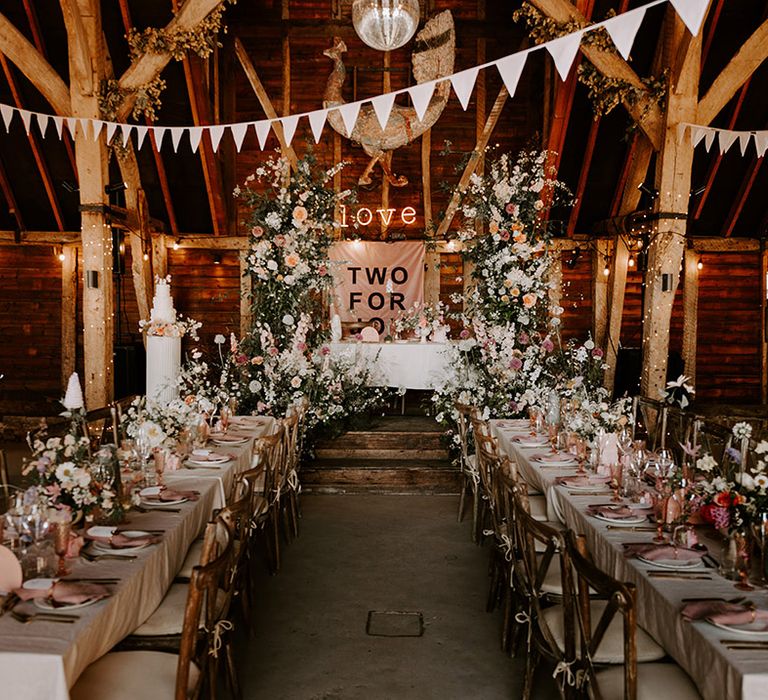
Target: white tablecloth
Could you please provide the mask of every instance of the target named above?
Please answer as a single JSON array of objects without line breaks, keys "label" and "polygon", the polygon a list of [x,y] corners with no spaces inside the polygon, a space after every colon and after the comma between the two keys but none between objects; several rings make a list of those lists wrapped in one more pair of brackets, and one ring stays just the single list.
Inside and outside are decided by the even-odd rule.
[{"label": "white tablecloth", "polygon": [[374,386],[384,386],[398,388],[428,390],[434,389],[444,374],[448,360],[447,352],[448,344],[411,342],[376,343],[348,342],[331,342],[331,356],[365,357],[372,363],[373,369],[369,385]]},{"label": "white tablecloth", "polygon": [[[38,622],[22,626],[9,615],[0,616],[0,697],[16,700],[69,700],[69,689],[88,665],[107,652],[118,642],[138,627],[154,612],[184,560],[190,545],[199,534],[215,509],[223,506],[223,494],[228,493],[237,473],[250,468],[253,438],[273,431],[274,420],[268,417],[260,427],[248,429],[253,437],[244,445],[223,447],[213,446],[214,451],[232,454],[235,459],[219,468],[194,470],[185,469],[165,474],[172,488],[197,490],[200,494],[199,500],[179,505],[179,513],[154,511],[129,513],[129,526],[138,529],[165,529],[163,539],[159,544],[140,551],[136,560],[104,560],[90,563],[80,559],[70,562],[73,577],[117,577],[121,579],[110,598],[76,611],[82,618],[72,625]],[[19,605],[19,611],[33,612],[37,609],[31,602]]]},{"label": "white tablecloth", "polygon": [[[634,583],[637,587],[638,609],[638,622],[695,681],[702,696],[708,700],[736,699],[749,700],[768,700],[768,653],[764,650],[729,651],[718,641],[723,638],[749,639],[715,627],[704,621],[688,622],[681,617],[682,599],[688,597],[719,597],[727,599],[740,594],[734,587],[734,583],[721,577],[712,569],[712,581],[702,580],[686,581],[654,579],[648,576],[649,566],[636,559],[624,557],[622,543],[649,542],[654,533],[624,529],[608,529],[608,524],[589,516],[586,511],[589,504],[609,502],[610,496],[572,495],[565,486],[554,485],[558,476],[574,474],[574,469],[541,468],[532,464],[529,458],[550,448],[523,448],[513,441],[514,430],[504,421],[491,421],[491,427],[502,451],[516,459],[520,476],[537,490],[547,494],[549,517],[563,522],[574,531],[585,535],[594,560],[601,568],[617,578]],[[719,558],[719,543],[713,530],[699,528],[699,536],[714,557]],[[768,591],[758,589],[747,596],[760,608],[768,609]]]}]

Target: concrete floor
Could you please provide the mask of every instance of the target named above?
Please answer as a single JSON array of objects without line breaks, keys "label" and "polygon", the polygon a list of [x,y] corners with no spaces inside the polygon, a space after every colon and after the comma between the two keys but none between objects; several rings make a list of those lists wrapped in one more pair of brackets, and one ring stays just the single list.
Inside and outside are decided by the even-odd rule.
[{"label": "concrete floor", "polygon": [[[488,552],[470,542],[469,522],[456,523],[457,498],[444,496],[309,495],[302,497],[303,515],[301,537],[283,550],[283,569],[274,577],[265,575],[255,583],[260,596],[251,638],[242,633],[236,650],[245,700],[263,698],[299,700],[404,699],[506,699],[520,697],[523,661],[507,657],[500,649],[500,613],[485,613]],[[375,637],[366,635],[368,611],[422,611],[426,628],[422,637]],[[542,671],[534,698],[541,700],[558,697],[548,673]]]}]

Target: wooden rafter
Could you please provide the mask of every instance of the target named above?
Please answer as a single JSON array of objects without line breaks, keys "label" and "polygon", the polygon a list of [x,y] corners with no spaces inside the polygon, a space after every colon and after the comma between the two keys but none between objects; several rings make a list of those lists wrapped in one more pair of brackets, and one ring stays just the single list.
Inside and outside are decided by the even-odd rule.
[{"label": "wooden rafter", "polygon": [[[38,172],[42,181],[44,190],[59,231],[63,231],[65,227],[64,218],[54,185],[40,141],[34,130],[30,129],[27,135],[28,140]],[[21,109],[25,108],[22,96],[12,69],[6,57],[0,53],[0,65],[10,88],[13,101],[17,108]]]},{"label": "wooden rafter", "polygon": [[0,162],[0,188],[6,201],[9,211],[15,220],[19,231],[23,232],[25,229],[23,218],[18,206],[13,190],[1,160]]},{"label": "wooden rafter", "polygon": [[699,102],[697,114],[697,123],[708,126],[753,73],[768,57],[768,19],[766,19],[744,43],[717,77]]},{"label": "wooden rafter", "polygon": [[574,195],[575,201],[571,209],[567,226],[567,236],[572,237],[575,232],[587,182],[591,163],[594,153],[600,122],[600,117],[596,116],[591,122],[583,157],[576,189]]},{"label": "wooden rafter", "polygon": [[733,232],[751,191],[758,173],[765,158],[760,158],[754,157],[750,166],[743,178],[737,195],[725,220],[721,234],[728,238]]},{"label": "wooden rafter", "polygon": [[[600,73],[608,77],[622,79],[637,88],[644,95],[630,103],[624,101],[624,106],[656,149],[661,145],[663,117],[658,104],[650,95],[640,78],[624,59],[616,52],[603,50],[594,45],[582,44],[580,50]],[[584,15],[572,4],[567,0],[530,0],[532,4],[540,11],[558,23],[575,22],[581,24],[587,23]]]},{"label": "wooden rafter", "polygon": [[701,61],[702,67],[705,65],[715,34],[725,0],[717,0],[715,5],[710,11],[709,29],[704,40],[702,51],[702,56]]}]

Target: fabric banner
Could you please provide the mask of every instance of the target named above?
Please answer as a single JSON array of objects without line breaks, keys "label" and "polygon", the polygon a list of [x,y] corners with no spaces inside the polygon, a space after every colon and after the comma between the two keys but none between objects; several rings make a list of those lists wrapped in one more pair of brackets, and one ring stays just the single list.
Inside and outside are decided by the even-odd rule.
[{"label": "fabric banner", "polygon": [[372,325],[381,333],[388,334],[389,321],[418,302],[423,304],[424,292],[424,268],[425,244],[421,241],[388,242],[358,241],[342,241],[333,245],[329,257],[333,263],[334,293],[332,313],[337,313],[343,322],[361,322]]}]

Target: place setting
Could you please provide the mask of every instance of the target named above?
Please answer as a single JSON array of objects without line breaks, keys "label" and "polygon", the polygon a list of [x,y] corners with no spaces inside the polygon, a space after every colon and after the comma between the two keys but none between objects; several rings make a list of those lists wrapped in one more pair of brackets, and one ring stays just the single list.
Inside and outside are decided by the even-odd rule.
[{"label": "place setting", "polygon": [[200,468],[218,468],[229,463],[236,458],[234,455],[227,453],[220,453],[205,449],[194,449],[187,457],[184,461],[184,466],[189,469]]},{"label": "place setting", "polygon": [[199,497],[199,492],[194,490],[181,490],[170,488],[166,486],[152,486],[141,489],[139,492],[141,506],[147,509],[158,510],[169,510],[169,507],[182,505],[191,501],[196,501]]}]

